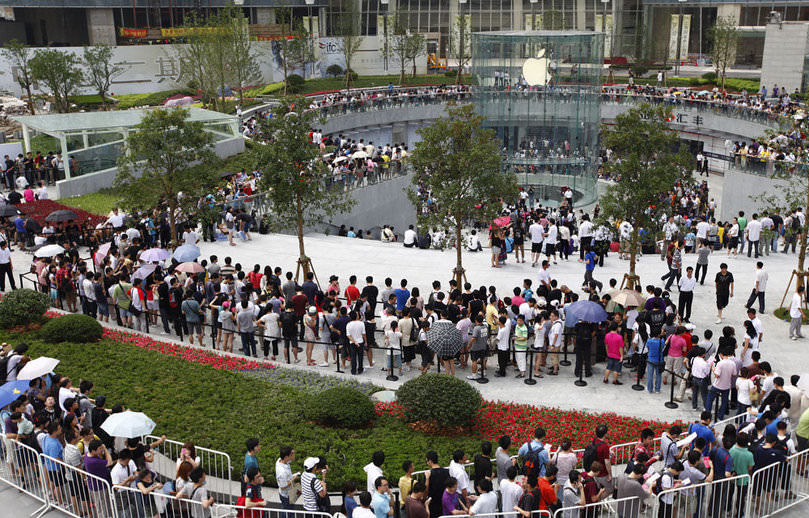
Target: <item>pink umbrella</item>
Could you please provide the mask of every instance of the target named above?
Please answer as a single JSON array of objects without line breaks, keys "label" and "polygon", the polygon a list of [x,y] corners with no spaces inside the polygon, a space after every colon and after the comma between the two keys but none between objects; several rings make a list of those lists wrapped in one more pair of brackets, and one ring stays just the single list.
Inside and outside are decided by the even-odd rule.
[{"label": "pink umbrella", "polygon": [[104,259],[109,253],[110,248],[112,243],[108,242],[100,245],[94,256],[95,265],[100,266]]},{"label": "pink umbrella", "polygon": [[204,272],[205,270],[199,263],[193,262],[185,262],[178,265],[175,269],[175,271],[178,271],[191,274],[200,273]]},{"label": "pink umbrella", "polygon": [[[493,221],[495,227],[499,228],[503,228],[507,226],[511,223],[511,220],[509,216],[504,216],[496,218]],[[490,225],[489,229],[491,230],[493,227]]]}]

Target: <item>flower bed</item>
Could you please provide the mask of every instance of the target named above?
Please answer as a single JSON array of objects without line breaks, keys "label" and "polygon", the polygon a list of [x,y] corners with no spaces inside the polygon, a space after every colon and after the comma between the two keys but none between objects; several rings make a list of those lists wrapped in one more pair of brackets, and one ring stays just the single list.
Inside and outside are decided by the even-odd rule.
[{"label": "flower bed", "polygon": [[57,210],[70,210],[77,214],[78,218],[77,222],[83,222],[89,220],[89,224],[93,227],[106,221],[106,217],[88,212],[84,210],[62,204],[53,200],[38,200],[31,203],[25,203],[17,205],[17,208],[25,215],[32,218],[42,226],[46,225],[45,218],[51,213]]},{"label": "flower bed", "polygon": [[205,365],[217,369],[238,372],[249,370],[257,371],[262,370],[274,370],[276,366],[268,363],[258,362],[242,358],[225,355],[220,355],[208,350],[194,348],[166,342],[161,342],[139,334],[105,328],[103,337],[120,342],[130,343],[139,347],[159,352],[166,355],[178,357],[186,361],[201,365]]},{"label": "flower bed", "polygon": [[[530,438],[537,427],[545,428],[547,442],[557,446],[565,437],[572,440],[574,449],[582,449],[592,440],[596,426],[600,424],[606,424],[610,430],[609,443],[616,444],[631,442],[637,440],[643,428],[651,428],[658,437],[674,423],[640,419],[609,413],[594,414],[581,411],[573,411],[547,407],[538,407],[531,405],[485,401],[472,424],[471,434],[475,437],[495,443],[501,435],[510,435],[514,445],[520,445]],[[403,419],[403,410],[398,402],[376,404],[377,415]]]}]

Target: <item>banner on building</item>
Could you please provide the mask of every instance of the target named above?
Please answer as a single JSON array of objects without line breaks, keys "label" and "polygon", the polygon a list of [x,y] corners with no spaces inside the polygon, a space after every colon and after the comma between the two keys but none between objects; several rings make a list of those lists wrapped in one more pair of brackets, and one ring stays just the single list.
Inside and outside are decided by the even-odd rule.
[{"label": "banner on building", "polygon": [[[680,32],[680,14],[672,14],[671,17],[668,55],[669,59],[682,61],[687,55],[688,51],[691,22],[691,15],[682,15],[682,31]],[[678,47],[678,35],[679,37],[679,57],[677,53]]]},{"label": "banner on building", "polygon": [[543,29],[543,14],[541,13],[531,14],[533,13],[528,13],[524,15],[525,21],[525,30],[530,31]]},{"label": "banner on building", "polygon": [[121,27],[119,30],[120,36],[126,38],[146,38],[147,34],[147,29],[141,29],[127,28]]}]

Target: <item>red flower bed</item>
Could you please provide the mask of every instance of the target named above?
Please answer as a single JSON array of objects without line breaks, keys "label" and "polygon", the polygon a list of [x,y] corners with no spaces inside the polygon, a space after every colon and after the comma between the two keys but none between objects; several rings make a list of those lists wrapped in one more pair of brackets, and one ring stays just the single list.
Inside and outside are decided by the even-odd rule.
[{"label": "red flower bed", "polygon": [[[609,440],[611,444],[627,443],[637,440],[643,428],[651,428],[658,437],[673,424],[618,415],[614,413],[595,414],[579,411],[572,411],[546,407],[537,407],[525,404],[505,403],[484,401],[472,425],[472,435],[476,437],[494,442],[502,435],[510,435],[513,444],[520,445],[530,438],[537,427],[545,428],[547,441],[557,447],[563,438],[572,439],[574,449],[583,449],[593,438],[596,425],[606,424],[610,429]],[[377,415],[404,418],[403,410],[399,402],[375,404]]]},{"label": "red flower bed", "polygon": [[120,342],[129,343],[139,347],[160,352],[160,353],[181,358],[186,361],[202,365],[206,365],[221,370],[238,371],[252,369],[275,369],[274,365],[268,363],[258,362],[242,358],[217,354],[211,351],[164,342],[157,341],[149,337],[133,333],[105,328],[103,337]]},{"label": "red flower bed", "polygon": [[46,225],[45,218],[51,213],[57,210],[71,210],[79,216],[78,222],[84,222],[89,219],[90,224],[94,227],[98,224],[106,221],[106,216],[97,215],[77,208],[67,206],[52,200],[38,200],[31,203],[23,203],[16,206],[24,214],[32,218],[42,226]]}]

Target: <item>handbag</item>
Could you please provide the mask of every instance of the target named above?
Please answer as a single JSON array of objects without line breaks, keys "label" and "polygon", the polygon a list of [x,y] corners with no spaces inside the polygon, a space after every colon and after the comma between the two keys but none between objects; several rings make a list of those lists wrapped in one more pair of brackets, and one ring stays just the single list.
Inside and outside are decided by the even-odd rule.
[{"label": "handbag", "polygon": [[315,489],[315,481],[318,479],[314,476],[310,482],[310,486],[315,497],[317,510],[319,512],[330,513],[330,500],[328,494],[325,496],[321,496]]}]

